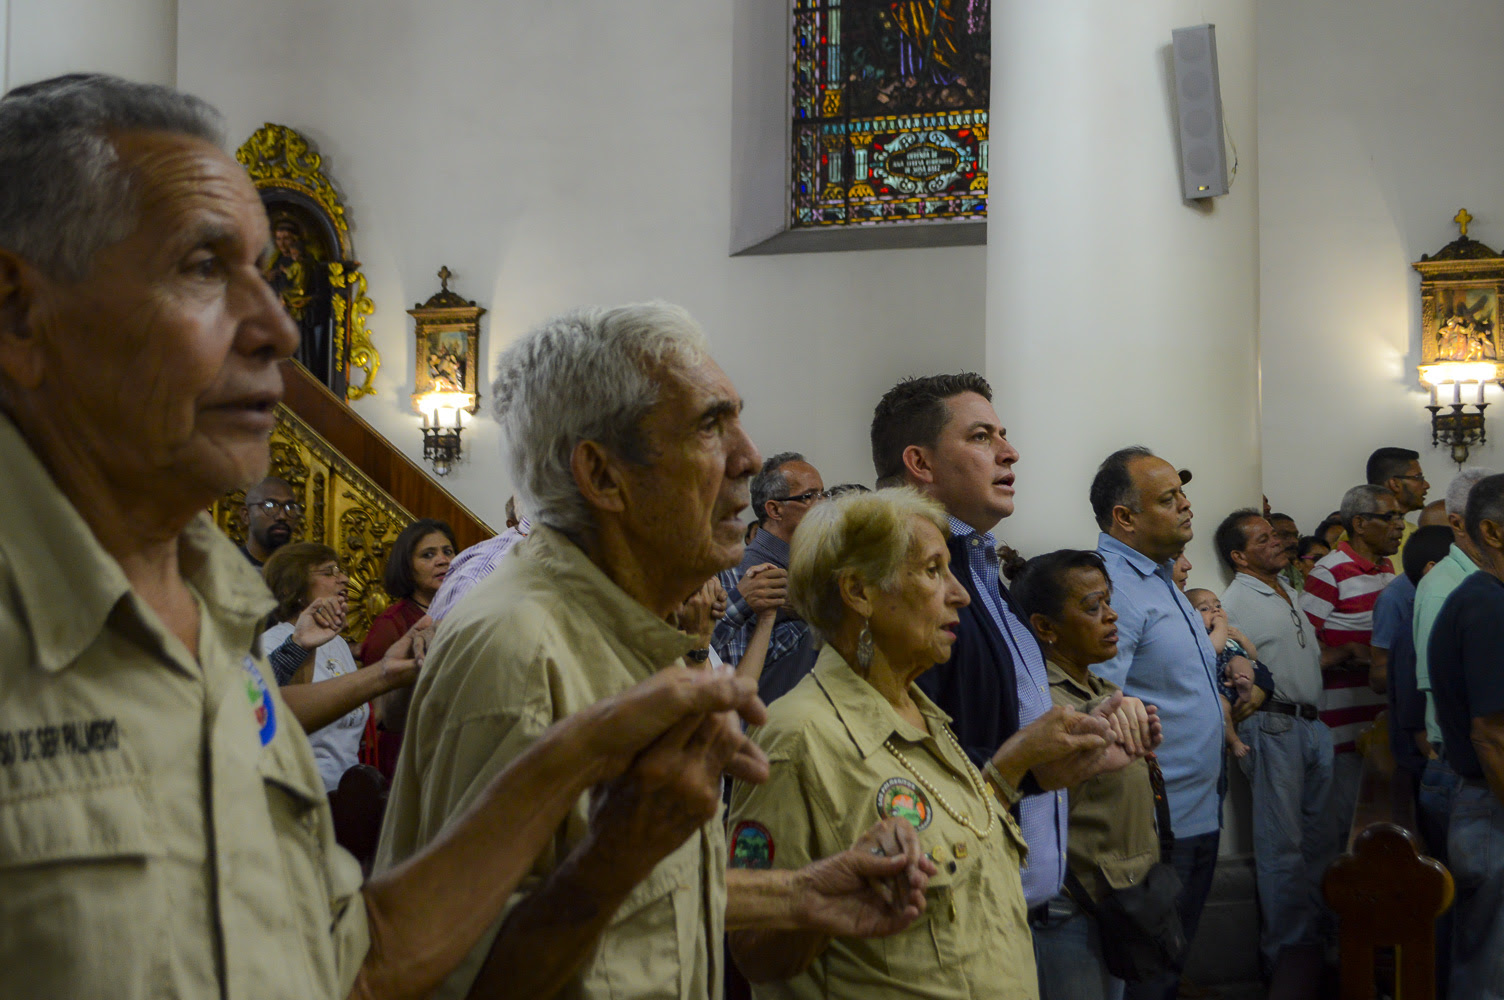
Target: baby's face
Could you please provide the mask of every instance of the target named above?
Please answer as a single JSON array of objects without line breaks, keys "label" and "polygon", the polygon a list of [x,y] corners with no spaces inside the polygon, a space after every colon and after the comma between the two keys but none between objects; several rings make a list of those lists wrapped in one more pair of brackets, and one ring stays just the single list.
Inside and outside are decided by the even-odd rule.
[{"label": "baby's face", "polygon": [[1206,628],[1210,631],[1213,627],[1215,613],[1221,610],[1220,602],[1215,592],[1199,590],[1192,595],[1191,604],[1201,615]]}]

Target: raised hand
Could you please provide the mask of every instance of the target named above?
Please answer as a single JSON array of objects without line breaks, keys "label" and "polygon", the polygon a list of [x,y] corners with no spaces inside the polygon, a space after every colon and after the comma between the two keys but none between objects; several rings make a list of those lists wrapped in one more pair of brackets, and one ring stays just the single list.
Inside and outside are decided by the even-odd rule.
[{"label": "raised hand", "polygon": [[787,571],[768,562],[749,568],[737,586],[737,590],[750,609],[756,613],[787,607],[788,579]]},{"label": "raised hand", "polygon": [[338,636],[345,626],[346,616],[346,604],[344,596],[331,596],[312,601],[299,615],[295,622],[292,637],[297,645],[309,650],[315,649]]}]

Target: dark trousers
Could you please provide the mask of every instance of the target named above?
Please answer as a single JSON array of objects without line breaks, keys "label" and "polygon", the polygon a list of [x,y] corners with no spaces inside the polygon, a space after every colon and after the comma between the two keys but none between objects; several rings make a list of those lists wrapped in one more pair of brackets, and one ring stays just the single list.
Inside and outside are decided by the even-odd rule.
[{"label": "dark trousers", "polygon": [[[1187,941],[1193,945],[1200,917],[1211,888],[1220,840],[1220,830],[1211,833],[1175,839],[1170,860],[1182,883],[1182,890],[1177,899],[1177,905]],[[1180,973],[1172,972],[1146,982],[1127,984],[1126,1000],[1174,1000],[1178,993]]]}]

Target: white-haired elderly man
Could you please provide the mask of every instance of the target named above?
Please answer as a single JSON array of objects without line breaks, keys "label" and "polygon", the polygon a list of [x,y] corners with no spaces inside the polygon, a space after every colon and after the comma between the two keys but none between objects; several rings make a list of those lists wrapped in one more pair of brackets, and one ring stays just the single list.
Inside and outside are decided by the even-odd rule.
[{"label": "white-haired elderly man", "polygon": [[[510,470],[533,520],[533,531],[443,621],[415,695],[377,857],[378,871],[440,836],[492,774],[528,748],[550,723],[680,661],[698,642],[668,623],[685,599],[743,555],[741,513],[761,457],[740,423],[741,399],[708,353],[702,331],[683,310],[660,303],[578,311],[548,321],[502,354],[492,393]],[[691,1000],[720,996],[725,930],[798,929],[851,938],[895,933],[918,916],[932,863],[921,855],[913,828],[893,819],[869,828],[852,848],[794,871],[728,869],[723,824],[659,798],[654,786],[671,775],[631,773],[579,801],[516,894],[508,915],[437,995],[450,998],[466,994]],[[682,738],[725,740],[760,758],[735,725],[709,733],[682,730]],[[604,816],[618,820],[610,837],[593,827]]]},{"label": "white-haired elderly man", "polygon": [[[282,360],[297,348],[297,333],[258,268],[270,242],[266,214],[244,171],[223,151],[220,116],[197,98],[104,76],[80,75],[31,84],[0,98],[0,469],[0,873],[0,997],[338,998],[427,996],[480,938],[582,792],[631,768],[676,774],[658,796],[695,815],[713,816],[729,748],[693,745],[706,715],[740,705],[762,719],[749,683],[683,670],[667,671],[545,732],[515,763],[470,795],[474,806],[430,849],[363,885],[357,863],[334,843],[329,806],[306,738],[256,650],[257,625],[273,603],[257,573],[203,511],[214,499],[265,476]],[[602,815],[596,835],[629,839],[634,831]],[[387,655],[412,667],[411,638],[402,637]]]}]

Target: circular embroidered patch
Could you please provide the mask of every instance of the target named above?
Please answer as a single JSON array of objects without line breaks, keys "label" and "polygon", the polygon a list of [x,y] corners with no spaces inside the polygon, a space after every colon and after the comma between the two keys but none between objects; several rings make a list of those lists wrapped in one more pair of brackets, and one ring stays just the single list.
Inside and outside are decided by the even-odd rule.
[{"label": "circular embroidered patch", "polygon": [[261,745],[266,746],[275,736],[277,723],[275,706],[264,678],[251,657],[247,655],[243,660],[243,668],[246,672],[246,694],[253,713]]},{"label": "circular embroidered patch", "polygon": [[877,810],[880,817],[887,818],[896,816],[908,820],[917,831],[922,831],[931,823],[933,816],[932,808],[924,794],[913,782],[901,777],[887,779],[880,787],[877,797]]},{"label": "circular embroidered patch", "polygon": [[774,844],[772,836],[766,827],[754,821],[742,821],[735,826],[732,836],[731,859],[731,867],[749,869],[771,869],[774,855]]}]

